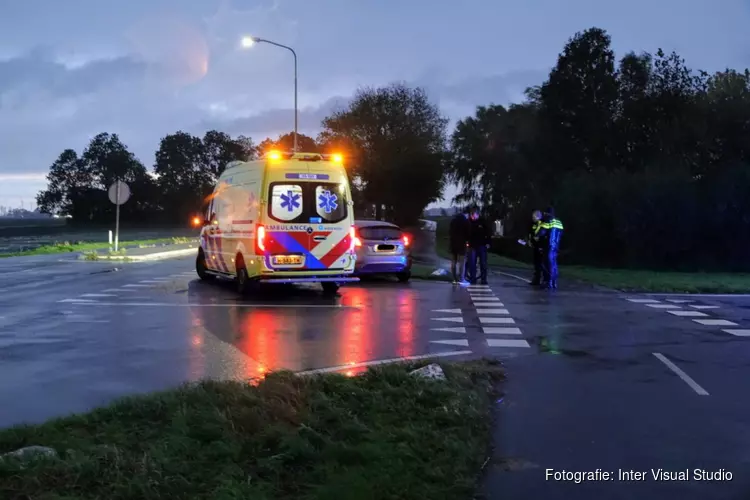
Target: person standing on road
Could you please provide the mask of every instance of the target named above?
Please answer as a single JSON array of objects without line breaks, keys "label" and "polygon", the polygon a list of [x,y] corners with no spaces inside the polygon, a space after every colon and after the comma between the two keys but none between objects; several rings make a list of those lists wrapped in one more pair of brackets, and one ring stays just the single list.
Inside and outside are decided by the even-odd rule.
[{"label": "person standing on road", "polygon": [[527,238],[527,244],[533,253],[533,257],[534,273],[530,285],[535,286],[539,286],[541,283],[542,275],[546,274],[544,270],[545,251],[540,240],[540,235],[539,235],[542,223],[542,213],[539,209],[532,212],[532,222],[529,234]]},{"label": "person standing on road", "polygon": [[468,209],[456,214],[450,222],[449,231],[449,241],[451,257],[451,271],[453,278],[453,285],[464,279],[466,258],[465,257],[469,235],[469,218]]},{"label": "person standing on road", "polygon": [[470,281],[471,284],[476,284],[477,276],[477,259],[479,259],[481,284],[487,285],[487,252],[490,246],[492,235],[492,230],[485,218],[480,216],[478,208],[474,207],[471,213],[471,223],[469,241],[470,253],[469,251]]},{"label": "person standing on road", "polygon": [[557,289],[558,269],[557,260],[562,233],[564,228],[562,222],[556,218],[554,208],[550,206],[547,209],[543,217],[540,231],[540,235],[545,253],[544,266],[546,286],[547,289]]}]

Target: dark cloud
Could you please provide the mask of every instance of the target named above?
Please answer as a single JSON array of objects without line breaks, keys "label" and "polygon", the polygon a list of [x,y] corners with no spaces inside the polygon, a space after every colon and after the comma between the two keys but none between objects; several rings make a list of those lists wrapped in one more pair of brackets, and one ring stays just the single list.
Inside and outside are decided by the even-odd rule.
[{"label": "dark cloud", "polygon": [[[207,130],[216,129],[234,135],[240,134],[255,138],[259,141],[268,136],[273,136],[293,130],[294,118],[293,109],[288,108],[284,109],[277,108],[268,110],[258,114],[228,121],[216,120],[205,120],[201,122],[198,128]],[[351,98],[339,97],[333,97],[316,107],[310,107],[299,110],[298,116],[300,133],[306,133],[316,135],[320,130],[322,120],[334,112],[345,109]]]},{"label": "dark cloud", "polygon": [[42,49],[37,49],[22,56],[0,62],[0,93],[27,88],[41,88],[57,97],[74,97],[95,92],[113,83],[131,80],[135,77],[141,77],[146,74],[147,64],[128,57],[120,57],[104,60],[96,60],[74,68],[69,68],[55,60],[51,54]]}]

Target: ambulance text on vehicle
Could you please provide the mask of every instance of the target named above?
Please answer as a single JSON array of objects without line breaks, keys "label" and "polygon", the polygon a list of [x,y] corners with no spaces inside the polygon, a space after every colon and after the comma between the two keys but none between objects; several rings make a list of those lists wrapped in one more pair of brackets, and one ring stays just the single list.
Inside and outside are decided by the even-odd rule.
[{"label": "ambulance text on vehicle", "polygon": [[196,261],[197,274],[204,280],[218,276],[236,279],[239,292],[244,292],[250,284],[268,282],[280,283],[320,282],[326,292],[335,292],[341,283],[359,280],[352,276],[356,261],[353,206],[348,178],[341,155],[325,155],[314,153],[284,153],[273,151],[260,160],[230,163],[220,177],[208,204],[205,223],[201,230],[200,245]]}]

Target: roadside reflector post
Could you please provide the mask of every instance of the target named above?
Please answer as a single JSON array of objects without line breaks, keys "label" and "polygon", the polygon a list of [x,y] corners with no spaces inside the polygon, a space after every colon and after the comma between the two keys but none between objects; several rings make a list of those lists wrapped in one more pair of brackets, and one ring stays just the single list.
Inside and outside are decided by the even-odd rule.
[{"label": "roadside reflector post", "polygon": [[113,242],[113,233],[111,229],[110,231],[109,229],[108,234],[109,245],[112,246]]}]

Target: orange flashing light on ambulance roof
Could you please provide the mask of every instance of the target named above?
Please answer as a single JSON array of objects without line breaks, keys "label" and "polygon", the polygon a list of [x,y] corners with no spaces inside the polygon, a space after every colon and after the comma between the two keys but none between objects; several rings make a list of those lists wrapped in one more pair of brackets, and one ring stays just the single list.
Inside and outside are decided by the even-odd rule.
[{"label": "orange flashing light on ambulance roof", "polygon": [[331,156],[331,160],[335,163],[343,163],[343,155],[336,153]]},{"label": "orange flashing light on ambulance roof", "polygon": [[272,150],[267,154],[269,160],[280,160],[281,158],[281,153],[278,151]]},{"label": "orange flashing light on ambulance roof", "polygon": [[201,224],[201,219],[198,217],[196,216],[192,218],[192,222],[193,226],[197,227],[198,226]]}]

